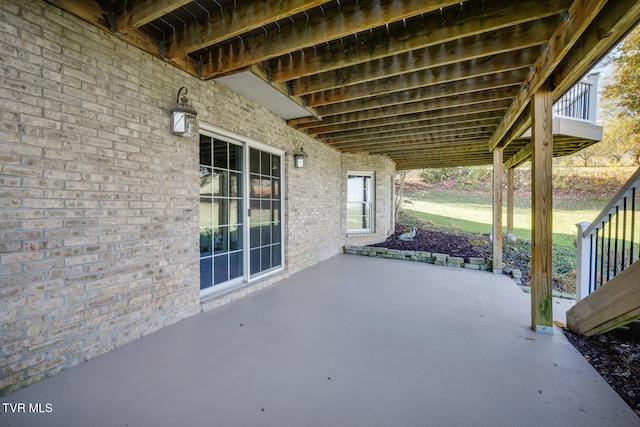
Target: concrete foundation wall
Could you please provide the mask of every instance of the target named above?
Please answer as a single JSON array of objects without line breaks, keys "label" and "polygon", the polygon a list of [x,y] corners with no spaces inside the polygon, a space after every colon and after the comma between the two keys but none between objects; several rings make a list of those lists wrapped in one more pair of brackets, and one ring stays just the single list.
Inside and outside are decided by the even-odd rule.
[{"label": "concrete foundation wall", "polygon": [[[366,166],[366,157],[348,157],[288,127],[284,121],[262,107],[213,82],[198,80],[42,1],[7,1],[1,2],[0,50],[1,54],[0,125],[0,394],[5,394],[122,345],[189,316],[230,301],[339,253],[345,243],[343,202],[346,169],[373,169],[385,178],[393,172],[393,164],[381,157]],[[293,153],[302,144],[309,157],[305,169],[294,169],[290,153],[285,158],[285,270],[219,297],[201,301],[199,286],[198,139],[174,137],[169,132],[169,113],[181,85],[189,88],[188,98],[198,111],[200,121]],[[388,218],[376,223],[376,234],[361,241],[386,235]],[[387,197],[381,189],[377,196]]]}]

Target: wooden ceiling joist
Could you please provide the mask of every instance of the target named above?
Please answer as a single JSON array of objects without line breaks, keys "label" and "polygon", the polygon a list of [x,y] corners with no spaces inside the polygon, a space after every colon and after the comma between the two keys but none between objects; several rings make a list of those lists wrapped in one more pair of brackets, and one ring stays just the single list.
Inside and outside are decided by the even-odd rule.
[{"label": "wooden ceiling joist", "polygon": [[[514,89],[510,87],[506,88],[494,89],[489,90],[437,99],[430,101],[428,106],[429,112],[433,117],[437,117],[439,111],[468,106],[468,112],[473,112],[475,107],[485,103],[491,103],[507,99],[512,99],[514,96]],[[424,101],[420,101],[381,107],[377,109],[370,109],[346,113],[321,115],[324,123],[348,123],[364,121],[372,119],[401,116],[424,111],[426,102]]]},{"label": "wooden ceiling joist", "polygon": [[[427,2],[416,0],[404,1],[399,8],[397,2],[364,1],[341,4],[338,8],[331,8],[320,14],[316,14],[306,19],[293,20],[284,28],[278,27],[271,30],[256,31],[246,39],[242,38],[230,42],[211,51],[211,59],[203,65],[205,79],[228,73],[236,69],[243,68],[255,63],[279,57],[288,58],[307,48],[322,45],[328,41],[338,40],[344,37],[352,36],[354,24],[361,32],[380,27],[384,27],[390,22],[397,22],[417,14],[430,12],[459,2],[451,0],[439,0]],[[288,80],[279,76],[272,70],[273,80],[280,82]],[[310,31],[319,28],[323,31]],[[305,56],[304,63],[309,62]],[[261,25],[253,28],[260,29]]]},{"label": "wooden ceiling joist", "polygon": [[182,57],[190,53],[202,50],[208,47],[245,34],[251,31],[319,6],[326,2],[326,0],[307,1],[303,0],[267,0],[259,2],[252,2],[230,3],[207,15],[207,20],[193,20],[178,31],[169,35],[164,41],[166,48],[166,55],[170,58]]},{"label": "wooden ceiling joist", "polygon": [[468,139],[485,139],[493,133],[493,129],[470,129],[465,132],[450,131],[436,132],[428,132],[404,133],[376,139],[366,139],[359,142],[351,141],[353,142],[327,143],[331,146],[343,150],[347,150],[359,147],[366,150],[416,144],[422,144],[424,145],[432,143],[443,144],[449,141],[458,141]]},{"label": "wooden ceiling joist", "polygon": [[[477,58],[440,67],[420,70],[395,76],[357,84],[343,86],[325,91],[311,93],[306,96],[307,105],[314,107],[370,97],[374,95],[379,95],[429,86],[463,82],[467,79],[498,76],[502,79],[502,73],[519,73],[518,81],[524,81],[528,69],[535,61],[539,54],[539,48],[530,48],[523,51],[508,52],[483,58]],[[295,94],[295,89],[291,92]]]},{"label": "wooden ceiling joist", "polygon": [[337,114],[364,110],[421,101],[429,101],[452,96],[461,96],[466,94],[504,88],[515,93],[514,88],[520,84],[523,73],[515,72],[504,72],[500,76],[492,77],[487,76],[466,79],[462,81],[429,86],[422,86],[417,88],[400,91],[334,104],[317,107],[317,111],[322,117],[326,117]]},{"label": "wooden ceiling joist", "polygon": [[[303,114],[287,122],[290,126],[340,151],[376,153],[389,156],[399,168],[493,164],[492,148],[502,147],[508,163],[525,156],[527,140],[520,137],[530,125],[530,97],[546,82],[550,82],[554,101],[572,86],[640,20],[640,0],[433,0],[267,0],[260,2],[225,0],[207,1],[179,0],[55,0],[54,5],[202,80],[225,76],[227,80],[242,71],[250,71],[297,104]],[[560,137],[553,155],[562,155],[594,142],[583,138]]]},{"label": "wooden ceiling joist", "polygon": [[[395,135],[399,137],[410,136],[427,132],[435,133],[452,131],[451,122],[443,125],[435,125],[429,122],[422,121],[408,124],[403,124],[385,127],[377,127],[370,130],[356,131],[322,135],[321,139],[326,143],[333,146],[337,146],[348,143],[358,143],[376,141]],[[500,120],[498,117],[486,119],[470,120],[465,123],[459,123],[456,127],[457,130],[483,130],[496,128]]]},{"label": "wooden ceiling joist", "polygon": [[428,120],[441,120],[441,123],[446,123],[448,119],[458,120],[459,118],[487,112],[492,113],[498,113],[503,112],[511,103],[511,99],[506,99],[497,101],[479,102],[470,107],[465,106],[432,111],[422,111],[415,113],[392,117],[374,118],[357,122],[345,123],[334,118],[323,119],[320,126],[317,122],[311,122],[305,121],[295,126],[302,130],[308,130],[310,134],[318,133],[319,134],[327,131],[331,131],[335,128],[341,128],[346,131],[350,130],[367,128],[392,124],[405,123]]},{"label": "wooden ceiling joist", "polygon": [[116,27],[119,32],[125,34],[131,31],[139,28],[191,2],[193,0],[165,0],[161,1],[155,0],[118,0],[116,4]]},{"label": "wooden ceiling joist", "polygon": [[410,52],[397,54],[370,61],[362,64],[348,66],[338,69],[292,80],[290,84],[292,93],[303,95],[337,88],[347,85],[367,82],[426,69],[446,66],[489,56],[542,46],[546,43],[558,19],[549,19],[542,21],[537,21],[503,29],[490,33],[485,33],[461,40],[452,41]]},{"label": "wooden ceiling joist", "polygon": [[[274,81],[285,81],[359,64],[386,57],[392,52],[396,55],[417,50],[451,41],[487,34],[505,28],[517,28],[522,26],[524,31],[544,31],[543,27],[557,25],[557,17],[566,7],[567,0],[528,0],[523,4],[496,2],[471,2],[444,10],[443,14],[416,16],[410,26],[401,20],[395,25],[381,25],[376,30],[336,43],[329,43],[310,50],[298,51],[273,63],[272,70]],[[339,37],[326,37],[330,40],[335,40]],[[553,17],[550,21],[545,17]],[[366,49],[360,48],[367,45]],[[425,4],[431,2],[419,2]]]}]

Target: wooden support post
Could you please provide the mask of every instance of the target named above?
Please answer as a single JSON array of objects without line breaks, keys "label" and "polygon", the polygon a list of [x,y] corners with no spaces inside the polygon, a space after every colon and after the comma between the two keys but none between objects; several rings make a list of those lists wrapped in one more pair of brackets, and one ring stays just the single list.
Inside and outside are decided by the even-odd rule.
[{"label": "wooden support post", "polygon": [[496,147],[493,152],[493,225],[492,229],[493,241],[493,273],[502,274],[502,260],[503,246],[502,231],[502,216],[503,200],[502,196],[503,178],[503,147]]},{"label": "wooden support post", "polygon": [[514,168],[507,169],[507,237],[512,240],[515,240],[514,231]]},{"label": "wooden support post", "polygon": [[550,83],[546,82],[532,97],[532,230],[532,258],[531,277],[532,329],[538,332],[553,334],[552,322],[553,318],[552,289],[552,166],[553,144],[552,119],[552,91]]},{"label": "wooden support post", "polygon": [[404,188],[404,185],[406,177],[406,170],[402,170],[400,174],[401,174],[400,179],[399,190],[397,194],[396,195],[394,220],[397,221],[402,201]]}]

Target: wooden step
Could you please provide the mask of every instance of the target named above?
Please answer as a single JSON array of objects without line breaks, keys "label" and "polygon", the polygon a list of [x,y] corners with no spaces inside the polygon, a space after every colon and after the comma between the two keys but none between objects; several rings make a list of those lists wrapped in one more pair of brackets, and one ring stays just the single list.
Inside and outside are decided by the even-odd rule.
[{"label": "wooden step", "polygon": [[640,264],[640,260],[636,262],[626,269],[617,276],[578,303],[567,312],[567,327],[573,331],[588,336],[599,334],[615,329],[634,321],[640,319]]}]

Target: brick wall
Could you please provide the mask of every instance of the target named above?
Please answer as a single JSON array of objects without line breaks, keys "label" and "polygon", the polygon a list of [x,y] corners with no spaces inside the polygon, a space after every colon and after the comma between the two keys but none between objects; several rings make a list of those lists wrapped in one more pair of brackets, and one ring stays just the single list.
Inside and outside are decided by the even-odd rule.
[{"label": "brick wall", "polygon": [[[343,184],[341,154],[292,129],[269,111],[214,83],[197,80],[44,2],[7,0],[0,2],[0,104],[0,394],[7,393],[110,350],[198,312],[229,301],[339,253],[342,242],[341,193]],[[198,146],[196,139],[174,137],[169,134],[169,112],[180,86],[188,86],[191,103],[198,109],[200,120],[293,153],[302,144],[309,155],[306,169],[292,169],[292,157],[287,155],[285,199],[286,271],[202,304],[199,297]]]}]

